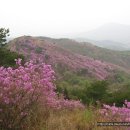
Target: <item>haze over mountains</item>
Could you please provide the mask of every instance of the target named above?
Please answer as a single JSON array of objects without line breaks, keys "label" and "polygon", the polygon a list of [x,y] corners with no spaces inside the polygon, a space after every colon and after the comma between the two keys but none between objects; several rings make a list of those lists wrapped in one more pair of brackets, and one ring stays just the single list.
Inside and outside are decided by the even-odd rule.
[{"label": "haze over mountains", "polygon": [[87,32],[81,33],[76,36],[75,37],[76,40],[81,41],[86,41],[91,42],[96,45],[102,47],[115,50],[130,50],[130,25],[126,25],[114,23],[108,23],[110,24],[106,24],[98,28]]}]

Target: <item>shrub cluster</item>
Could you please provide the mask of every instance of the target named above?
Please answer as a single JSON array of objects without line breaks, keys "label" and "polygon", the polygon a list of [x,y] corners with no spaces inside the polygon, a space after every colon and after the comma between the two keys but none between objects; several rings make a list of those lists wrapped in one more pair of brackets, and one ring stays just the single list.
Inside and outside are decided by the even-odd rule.
[{"label": "shrub cluster", "polygon": [[113,106],[107,105],[104,104],[103,106],[104,108],[100,110],[100,113],[111,121],[114,121],[115,119],[121,122],[129,122],[130,120],[130,101],[129,103],[126,99],[123,105],[123,107],[116,107],[114,102]]},{"label": "shrub cluster", "polygon": [[16,129],[18,126],[22,128],[29,125],[25,123],[29,116],[36,112],[36,106],[40,106],[40,105],[44,106],[43,109],[46,108],[60,109],[67,108],[71,108],[69,109],[76,108],[83,108],[83,105],[78,101],[68,100],[64,100],[64,98],[62,98],[58,97],[55,91],[55,87],[54,83],[53,83],[55,79],[54,72],[51,67],[52,66],[44,64],[34,65],[32,61],[28,62],[26,62],[22,67],[21,63],[21,59],[17,59],[19,60],[16,60],[17,66],[16,70],[10,67],[6,68],[2,67],[0,67],[0,127],[4,128],[5,129]]}]

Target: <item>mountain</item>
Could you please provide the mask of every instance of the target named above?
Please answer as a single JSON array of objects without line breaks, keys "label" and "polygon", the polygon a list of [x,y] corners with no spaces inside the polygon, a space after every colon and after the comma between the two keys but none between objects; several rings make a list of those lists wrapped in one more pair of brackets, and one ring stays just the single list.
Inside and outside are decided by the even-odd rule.
[{"label": "mountain", "polygon": [[130,45],[128,44],[124,44],[120,42],[116,42],[108,40],[96,41],[88,39],[82,38],[76,38],[75,40],[79,42],[86,42],[84,41],[88,42],[92,43],[92,44],[97,46],[100,47],[112,50],[119,51],[126,51],[130,50]]},{"label": "mountain", "polygon": [[11,51],[14,51],[24,55],[26,57],[26,61],[30,59],[37,63],[42,62],[44,62],[52,65],[56,72],[61,73],[59,74],[63,75],[65,71],[78,72],[85,73],[86,77],[94,77],[98,79],[105,79],[109,77],[110,76],[114,75],[114,73],[117,68],[117,66],[113,65],[113,64],[91,58],[87,56],[85,56],[78,54],[72,52],[63,48],[59,47],[56,43],[51,41],[47,39],[43,39],[29,36],[24,36],[15,39],[9,42],[8,47]]},{"label": "mountain", "polygon": [[130,48],[130,46],[122,43],[120,42],[116,42],[108,40],[104,40],[100,41],[95,41],[96,45],[100,47],[109,49],[114,50],[122,51],[129,50]]},{"label": "mountain", "polygon": [[128,69],[126,70],[130,70],[130,52],[128,51],[115,51],[99,47],[87,42],[78,42],[74,40],[70,39],[63,38],[61,39],[57,39],[44,37],[40,37],[38,38],[42,39],[55,43],[55,45],[56,45],[64,49],[71,51],[71,52],[85,56],[86,56],[99,60],[111,63],[122,67]]},{"label": "mountain", "polygon": [[88,39],[92,40],[93,42],[93,44],[103,47],[116,50],[116,49],[123,50],[130,50],[130,25],[126,25],[114,23],[109,23],[111,24],[106,24],[98,28],[87,32],[81,33],[76,36],[75,35],[75,39],[83,41],[88,41]]}]

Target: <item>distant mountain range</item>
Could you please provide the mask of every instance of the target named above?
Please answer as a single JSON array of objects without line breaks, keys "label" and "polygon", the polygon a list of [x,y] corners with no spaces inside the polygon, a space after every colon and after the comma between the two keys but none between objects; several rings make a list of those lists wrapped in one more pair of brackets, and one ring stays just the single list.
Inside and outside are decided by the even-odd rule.
[{"label": "distant mountain range", "polygon": [[115,50],[130,50],[130,25],[127,25],[112,23],[108,24],[106,24],[98,28],[91,31],[86,32],[78,34],[79,35],[74,36],[74,38],[78,41],[84,41],[91,42],[96,45],[102,47]]}]

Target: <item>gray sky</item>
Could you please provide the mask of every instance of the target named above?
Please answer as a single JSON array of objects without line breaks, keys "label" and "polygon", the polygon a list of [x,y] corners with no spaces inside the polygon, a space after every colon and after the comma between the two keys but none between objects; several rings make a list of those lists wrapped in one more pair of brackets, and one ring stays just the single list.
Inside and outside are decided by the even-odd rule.
[{"label": "gray sky", "polygon": [[37,36],[39,35],[44,36],[61,37],[68,36],[75,33],[84,32],[93,29],[106,23],[113,23],[130,24],[130,0],[0,0],[0,17],[1,15],[0,22],[0,27],[3,27],[11,29],[10,30],[11,37],[14,37],[24,35],[33,35]]}]

